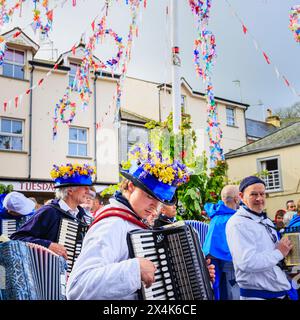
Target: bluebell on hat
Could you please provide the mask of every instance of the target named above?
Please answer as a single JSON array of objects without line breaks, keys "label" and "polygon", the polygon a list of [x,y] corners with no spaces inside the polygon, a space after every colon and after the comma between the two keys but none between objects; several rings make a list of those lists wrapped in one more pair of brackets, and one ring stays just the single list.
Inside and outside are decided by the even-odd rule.
[{"label": "bluebell on hat", "polygon": [[239,191],[242,192],[249,186],[257,183],[261,183],[261,184],[265,185],[265,182],[261,179],[255,176],[249,176],[245,178],[241,181],[239,188]]},{"label": "bluebell on hat", "polygon": [[178,161],[177,160],[171,161],[167,159],[163,159],[161,152],[157,151],[154,152],[149,145],[142,145],[138,146],[135,146],[130,150],[128,162],[124,163],[120,172],[123,176],[133,182],[135,185],[161,202],[167,205],[173,205],[176,201],[175,193],[178,186],[184,183],[188,182],[191,172],[189,172],[186,166]]},{"label": "bluebell on hat", "polygon": [[54,180],[54,188],[66,187],[71,186],[91,186],[93,183],[92,179],[92,175],[95,174],[95,168],[87,164],[75,164],[67,163],[69,164],[58,166],[53,164],[53,168],[50,173],[51,176]]}]

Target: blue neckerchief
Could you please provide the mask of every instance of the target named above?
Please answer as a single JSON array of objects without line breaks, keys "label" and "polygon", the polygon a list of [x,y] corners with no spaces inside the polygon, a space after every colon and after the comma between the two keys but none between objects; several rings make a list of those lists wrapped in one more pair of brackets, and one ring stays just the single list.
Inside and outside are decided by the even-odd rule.
[{"label": "blue neckerchief", "polygon": [[259,217],[264,217],[262,218],[267,219],[267,214],[264,212],[258,213],[252,210],[243,203],[242,206],[246,211],[255,215]]}]

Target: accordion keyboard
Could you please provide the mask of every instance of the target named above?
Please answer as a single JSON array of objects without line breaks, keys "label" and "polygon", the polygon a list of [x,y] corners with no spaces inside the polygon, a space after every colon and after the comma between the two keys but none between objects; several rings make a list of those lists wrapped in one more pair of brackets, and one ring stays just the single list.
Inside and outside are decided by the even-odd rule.
[{"label": "accordion keyboard", "polygon": [[151,287],[147,288],[143,287],[139,297],[146,300],[206,300],[213,299],[213,292],[211,287],[209,275],[204,257],[200,246],[198,237],[193,230],[191,226],[183,225],[179,227],[171,227],[164,229],[150,230],[146,231],[140,230],[130,232],[128,238],[129,250],[132,257],[142,257],[148,259],[154,263],[157,269],[155,275],[155,282]]}]

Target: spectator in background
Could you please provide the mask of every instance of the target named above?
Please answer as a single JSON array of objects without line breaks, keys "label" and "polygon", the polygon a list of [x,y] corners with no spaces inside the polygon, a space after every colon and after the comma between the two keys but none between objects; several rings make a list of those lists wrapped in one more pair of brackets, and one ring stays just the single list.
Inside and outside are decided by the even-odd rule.
[{"label": "spectator in background", "polygon": [[235,213],[239,206],[240,201],[238,185],[226,185],[221,192],[221,200],[216,204],[210,203],[206,203],[204,207],[207,214],[211,219],[205,239],[203,247],[203,250],[206,257],[211,259],[211,263],[215,265],[216,273],[216,280],[214,283],[214,291],[216,300],[239,300],[239,288],[235,281],[234,266],[233,268],[232,258],[228,246],[226,238],[225,229],[227,222],[231,216]]},{"label": "spectator in background", "polygon": [[33,201],[35,204],[35,210],[39,209],[42,205],[38,203],[35,197],[29,197],[29,199]]},{"label": "spectator in background", "polygon": [[286,213],[286,211],[281,209],[277,210],[277,211],[275,215],[274,223],[277,229],[277,231],[279,234],[280,236],[280,230],[284,229],[284,216]]},{"label": "spectator in background", "polygon": [[93,201],[93,205],[91,210],[93,218],[97,218],[96,217],[100,212],[102,208],[104,205],[103,201],[100,195],[101,194],[96,193],[95,197]]},{"label": "spectator in background", "polygon": [[292,219],[290,221],[288,225],[286,226],[289,227],[299,227],[300,225],[300,199],[297,203],[296,212]]},{"label": "spectator in background", "polygon": [[[8,237],[10,237],[13,232],[18,230],[26,221],[30,219],[35,212],[35,203],[31,199],[27,198],[24,194],[14,191],[9,193],[5,196],[3,200],[2,209],[0,213],[0,232]],[[9,230],[7,229],[9,224]]]},{"label": "spectator in background", "polygon": [[94,200],[96,196],[96,192],[95,187],[91,186],[89,191],[89,195],[87,195],[85,202],[80,204],[80,205],[84,210],[86,215],[85,218],[86,222],[90,225],[94,218],[93,219],[92,209],[93,211]]},{"label": "spectator in background", "polygon": [[290,221],[296,213],[296,206],[294,200],[288,200],[286,203],[286,214],[284,215],[284,219],[283,221],[286,227],[288,225]]},{"label": "spectator in background", "polygon": [[176,222],[176,212],[177,214],[176,208],[176,204],[172,204],[174,205],[162,205],[160,208],[160,212],[157,218],[155,219],[154,220],[154,228],[159,227],[172,223]]}]

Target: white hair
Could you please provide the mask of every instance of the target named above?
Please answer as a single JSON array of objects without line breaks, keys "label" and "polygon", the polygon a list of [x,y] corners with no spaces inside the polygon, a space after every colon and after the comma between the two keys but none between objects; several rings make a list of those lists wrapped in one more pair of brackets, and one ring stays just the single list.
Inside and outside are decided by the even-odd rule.
[{"label": "white hair", "polygon": [[67,187],[57,188],[55,191],[55,197],[56,199],[60,199],[64,200],[68,195],[68,191],[71,190],[75,190],[79,187],[75,186],[77,187]]}]

